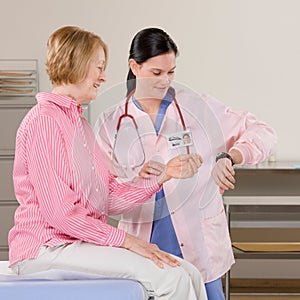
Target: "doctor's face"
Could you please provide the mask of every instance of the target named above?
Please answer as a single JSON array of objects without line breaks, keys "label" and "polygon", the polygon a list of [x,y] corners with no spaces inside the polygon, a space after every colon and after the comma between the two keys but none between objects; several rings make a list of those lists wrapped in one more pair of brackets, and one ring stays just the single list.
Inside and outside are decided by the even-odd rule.
[{"label": "doctor's face", "polygon": [[135,95],[137,99],[146,98],[163,99],[174,78],[176,65],[176,57],[174,51],[153,57],[141,64],[137,64],[134,60],[130,60],[130,66],[133,72],[136,77],[136,90]]}]

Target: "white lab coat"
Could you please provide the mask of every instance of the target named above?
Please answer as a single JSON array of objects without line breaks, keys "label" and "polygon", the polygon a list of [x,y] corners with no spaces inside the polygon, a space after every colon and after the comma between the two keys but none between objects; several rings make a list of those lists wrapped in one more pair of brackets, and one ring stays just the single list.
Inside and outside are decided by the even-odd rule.
[{"label": "white lab coat", "polygon": [[[184,258],[194,264],[201,272],[204,282],[210,282],[224,275],[230,268],[234,260],[224,207],[218,187],[212,178],[211,171],[215,164],[215,156],[221,151],[228,151],[233,148],[240,150],[243,156],[243,164],[254,164],[264,160],[273,153],[276,140],[276,136],[272,128],[256,119],[252,114],[245,112],[235,112],[210,96],[198,94],[181,90],[176,90],[176,96],[187,127],[191,133],[193,141],[190,151],[199,153],[203,159],[203,163],[197,174],[193,177],[188,179],[172,179],[164,184],[164,191],[174,227]],[[145,152],[145,161],[156,160],[166,163],[171,158],[181,153],[186,153],[186,147],[176,148],[169,148],[167,141],[167,136],[183,131],[182,125],[174,103],[169,105],[158,136],[149,116],[138,108],[130,100],[128,112],[135,117]],[[112,165],[112,151],[116,126],[120,115],[124,114],[124,100],[123,102],[107,110],[100,115],[96,128],[99,143],[111,171],[120,177],[131,178],[137,174],[142,167],[122,169]],[[154,195],[151,200],[132,211],[123,215],[119,223],[119,227],[127,232],[137,236],[149,242],[152,225],[155,199]],[[117,150],[132,158],[136,155],[134,149],[140,149],[133,146],[128,150],[124,148]],[[124,120],[123,129],[123,139],[126,132],[126,120]]]}]

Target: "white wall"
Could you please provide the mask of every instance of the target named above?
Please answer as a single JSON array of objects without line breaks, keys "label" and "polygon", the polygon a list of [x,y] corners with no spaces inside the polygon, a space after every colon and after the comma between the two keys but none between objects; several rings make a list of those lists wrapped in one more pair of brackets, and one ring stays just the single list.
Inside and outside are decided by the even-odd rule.
[{"label": "white wall", "polygon": [[[300,59],[300,39],[299,35],[300,21],[300,0],[294,0],[162,0],[135,0],[123,1],[85,0],[80,4],[73,0],[38,0],[14,1],[0,0],[0,29],[1,35],[0,58],[35,58],[39,59],[40,79],[40,90],[51,90],[44,66],[47,39],[54,30],[64,25],[76,25],[99,34],[109,45],[110,53],[107,73],[108,81],[103,88],[106,89],[124,81],[127,73],[127,60],[130,41],[135,33],[145,27],[154,26],[163,28],[170,34],[178,45],[181,54],[178,59],[176,80],[200,92],[208,92],[234,108],[250,110],[260,118],[271,124],[277,131],[279,138],[277,158],[287,160],[300,160],[300,140],[299,136],[300,118],[300,91],[299,87]],[[92,124],[100,110],[110,103],[102,103],[100,97],[92,105]]]},{"label": "white wall", "polygon": [[[1,12],[0,23],[1,37],[0,58],[38,58],[40,67],[40,90],[47,90],[51,88],[44,70],[46,43],[48,37],[54,30],[63,25],[77,25],[100,35],[108,43],[110,50],[109,64],[107,73],[108,81],[102,89],[106,89],[125,80],[127,72],[127,60],[130,41],[135,33],[144,27],[155,26],[165,29],[177,43],[181,54],[177,62],[176,81],[183,83],[197,91],[209,93],[236,109],[250,110],[259,118],[271,124],[277,131],[279,138],[277,158],[287,160],[300,159],[300,142],[298,130],[300,123],[300,91],[298,87],[300,67],[300,40],[299,36],[300,20],[299,16],[300,0],[228,0],[224,1],[212,0],[154,0],[150,1],[136,0],[122,1],[86,0],[78,5],[78,1],[64,0],[42,1],[44,0],[8,1],[1,0]],[[92,124],[95,120],[97,115],[108,103],[101,103],[101,96],[92,106]]]}]

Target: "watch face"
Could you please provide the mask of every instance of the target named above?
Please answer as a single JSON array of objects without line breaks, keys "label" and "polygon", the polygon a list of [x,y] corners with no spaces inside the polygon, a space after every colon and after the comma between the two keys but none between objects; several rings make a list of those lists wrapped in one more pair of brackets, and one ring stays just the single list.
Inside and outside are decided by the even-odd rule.
[{"label": "watch face", "polygon": [[218,159],[227,157],[227,153],[223,152],[220,152],[222,153],[217,154],[216,158]]}]

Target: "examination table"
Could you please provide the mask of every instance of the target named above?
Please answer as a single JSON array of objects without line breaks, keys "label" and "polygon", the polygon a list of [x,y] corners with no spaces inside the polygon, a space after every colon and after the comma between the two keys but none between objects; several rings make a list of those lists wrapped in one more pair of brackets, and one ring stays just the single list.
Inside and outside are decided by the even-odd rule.
[{"label": "examination table", "polygon": [[76,272],[72,272],[60,270],[52,270],[36,273],[32,275],[27,275],[17,276],[9,269],[7,261],[0,261],[0,299],[7,300],[70,300],[68,299],[77,300],[87,299],[104,300],[147,300],[153,299],[148,294],[143,286],[138,282],[130,279],[110,278],[103,278],[96,275]]}]

